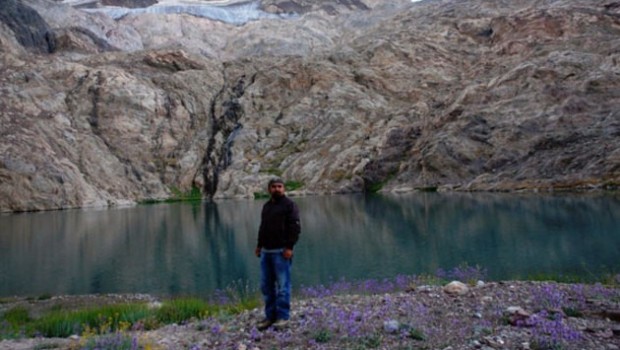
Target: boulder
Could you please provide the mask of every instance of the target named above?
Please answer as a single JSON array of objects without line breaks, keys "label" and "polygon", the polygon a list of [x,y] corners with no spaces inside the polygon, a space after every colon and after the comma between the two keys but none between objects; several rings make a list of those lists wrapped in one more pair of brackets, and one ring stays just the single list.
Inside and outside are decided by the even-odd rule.
[{"label": "boulder", "polygon": [[457,281],[452,281],[443,287],[444,292],[450,295],[459,296],[465,295],[465,294],[469,293],[469,287],[465,284],[461,282]]}]

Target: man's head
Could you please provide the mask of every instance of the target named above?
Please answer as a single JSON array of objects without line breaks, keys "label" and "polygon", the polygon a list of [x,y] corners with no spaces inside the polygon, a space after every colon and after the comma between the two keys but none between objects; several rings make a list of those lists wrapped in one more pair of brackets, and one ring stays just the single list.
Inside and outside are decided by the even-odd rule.
[{"label": "man's head", "polygon": [[271,196],[271,197],[276,198],[284,196],[285,192],[285,186],[283,180],[279,178],[274,178],[269,181],[268,186],[268,191]]}]

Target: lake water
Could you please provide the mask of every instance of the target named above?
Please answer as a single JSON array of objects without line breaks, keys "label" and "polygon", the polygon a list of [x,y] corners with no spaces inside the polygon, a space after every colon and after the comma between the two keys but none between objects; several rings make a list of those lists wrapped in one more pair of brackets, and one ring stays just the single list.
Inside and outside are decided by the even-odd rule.
[{"label": "lake water", "polygon": [[[620,273],[620,194],[513,194],[414,193],[403,195],[356,195],[294,198],[301,210],[302,230],[293,265],[293,286],[322,284],[343,278],[350,280],[391,278],[401,274],[434,274],[439,268],[450,269],[463,264],[487,268],[489,279],[504,279],[567,275],[589,279],[608,273]],[[257,285],[259,276],[258,258],[253,255],[262,201],[230,201],[211,203],[185,203],[146,205],[129,208],[93,210],[76,210],[4,215],[0,215],[0,296],[21,295],[109,293],[149,293],[159,295],[207,295],[238,280]]]}]

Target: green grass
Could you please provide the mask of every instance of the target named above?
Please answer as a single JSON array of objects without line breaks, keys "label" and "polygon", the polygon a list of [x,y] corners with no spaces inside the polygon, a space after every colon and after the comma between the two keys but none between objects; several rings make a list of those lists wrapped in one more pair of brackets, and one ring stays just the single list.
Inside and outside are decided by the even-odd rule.
[{"label": "green grass", "polygon": [[10,339],[23,336],[32,337],[37,335],[45,337],[66,337],[76,334],[107,334],[125,330],[135,327],[146,329],[153,329],[162,325],[175,323],[180,324],[195,319],[202,319],[213,315],[236,314],[259,306],[259,296],[239,296],[230,303],[221,305],[208,302],[198,298],[180,298],[164,301],[160,308],[151,308],[145,303],[130,303],[109,305],[70,311],[71,310],[53,309],[36,318],[31,317],[25,307],[17,307],[9,310],[0,315],[0,339]]},{"label": "green grass", "polygon": [[388,181],[381,181],[383,182],[372,183],[368,185],[367,189],[366,189],[368,193],[378,193],[384,186],[387,182]]},{"label": "green grass", "polygon": [[326,329],[321,329],[315,333],[313,337],[316,342],[319,343],[325,343],[329,342],[332,338],[332,335],[330,331]]},{"label": "green grass", "polygon": [[29,321],[30,317],[27,310],[23,307],[16,307],[14,308],[9,310],[3,315],[3,319],[9,323],[15,325],[17,325],[25,323]]},{"label": "green grass", "polygon": [[254,199],[266,199],[270,197],[270,195],[268,193],[264,192],[254,192]]},{"label": "green grass", "polygon": [[415,340],[424,341],[426,338],[425,334],[420,330],[415,328],[413,328],[408,331],[408,337],[413,339]]},{"label": "green grass", "polygon": [[189,190],[184,192],[175,187],[171,187],[170,190],[172,192],[172,196],[166,199],[149,199],[143,200],[138,203],[143,204],[151,204],[164,203],[185,202],[202,201],[202,192],[198,187],[194,186]]},{"label": "green grass", "polygon": [[211,305],[201,299],[195,298],[182,298],[178,299],[174,299],[164,303],[156,312],[156,317],[158,321],[165,324],[177,323],[182,323],[191,319],[199,319],[204,318],[217,312],[219,308],[215,305]]},{"label": "green grass", "polygon": [[126,304],[110,305],[75,311],[58,310],[50,312],[35,320],[26,329],[39,334],[45,337],[67,337],[73,334],[80,334],[88,328],[96,330],[101,334],[121,329],[123,324],[128,325],[132,325],[151,316],[152,312],[146,304],[136,303],[130,303]]},{"label": "green grass", "polygon": [[577,275],[565,275],[559,274],[539,273],[534,274],[530,274],[522,278],[516,278],[514,279],[543,282],[544,281],[552,281],[560,283],[591,283],[600,279],[593,277],[589,278]]},{"label": "green grass", "polygon": [[289,181],[285,182],[285,187],[287,191],[293,191],[303,187],[304,185],[304,183],[303,182],[295,181]]},{"label": "green grass", "polygon": [[281,170],[277,168],[269,168],[262,171],[260,172],[262,172],[273,175],[279,177],[283,176],[282,175],[282,170]]}]

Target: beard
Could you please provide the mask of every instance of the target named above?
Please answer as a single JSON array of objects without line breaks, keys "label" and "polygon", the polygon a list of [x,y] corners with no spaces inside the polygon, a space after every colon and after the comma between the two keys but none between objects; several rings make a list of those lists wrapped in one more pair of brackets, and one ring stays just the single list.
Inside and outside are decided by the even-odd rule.
[{"label": "beard", "polygon": [[284,193],[280,192],[272,192],[271,195],[272,198],[276,199],[284,197]]}]

